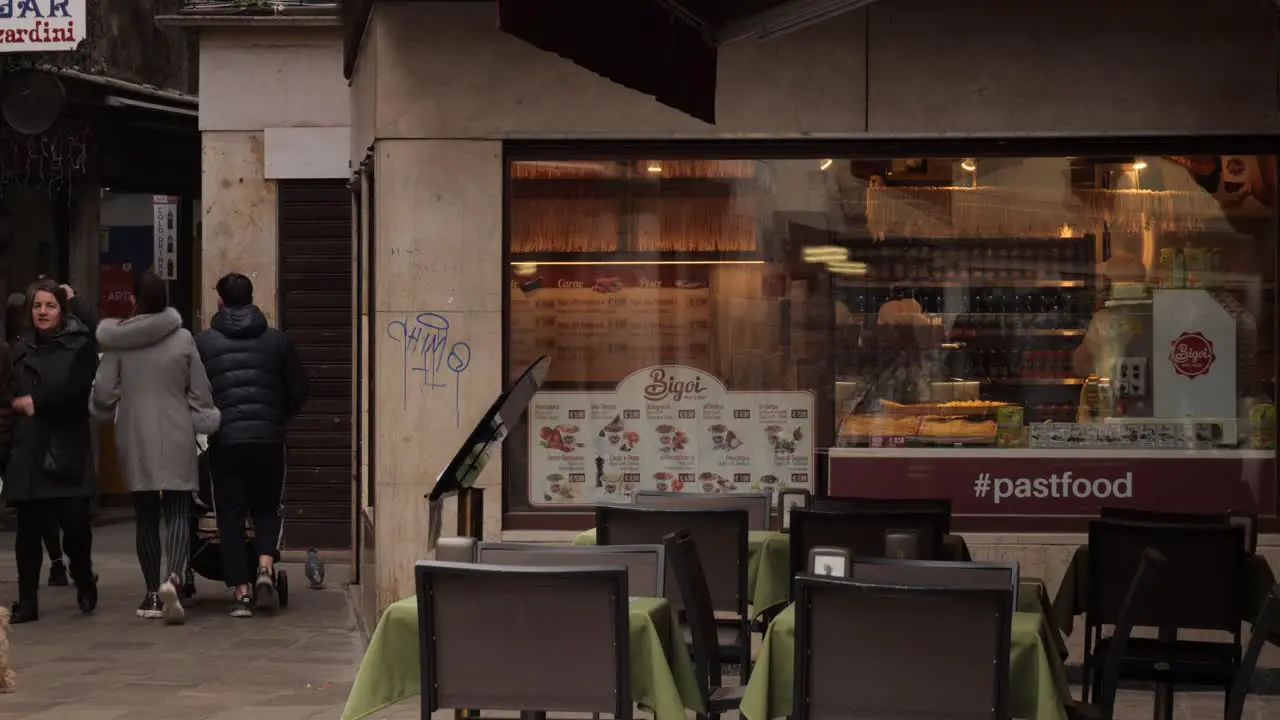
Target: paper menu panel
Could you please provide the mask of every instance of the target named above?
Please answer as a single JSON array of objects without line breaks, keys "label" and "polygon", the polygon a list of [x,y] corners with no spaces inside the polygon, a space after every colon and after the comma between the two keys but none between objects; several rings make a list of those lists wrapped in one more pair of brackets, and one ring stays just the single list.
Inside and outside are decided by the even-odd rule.
[{"label": "paper menu panel", "polygon": [[530,412],[530,502],[536,505],[611,502],[626,502],[637,488],[688,493],[716,493],[776,491],[785,487],[812,489],[814,460],[812,440],[813,396],[808,391],[728,392],[717,378],[688,366],[659,366],[642,369],[624,379],[613,393],[542,392],[535,396]]},{"label": "paper menu panel", "polygon": [[706,265],[539,265],[535,263],[517,263],[511,276],[510,309],[512,367],[521,367],[544,354],[554,357],[548,381],[599,382],[617,383],[639,364],[677,363],[705,367],[710,366],[710,274]]}]

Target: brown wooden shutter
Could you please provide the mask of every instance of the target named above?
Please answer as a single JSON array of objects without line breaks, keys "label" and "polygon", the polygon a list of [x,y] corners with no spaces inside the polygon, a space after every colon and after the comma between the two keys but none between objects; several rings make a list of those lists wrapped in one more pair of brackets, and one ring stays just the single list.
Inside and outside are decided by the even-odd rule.
[{"label": "brown wooden shutter", "polygon": [[345,180],[282,180],[278,186],[279,326],[294,341],[311,380],[311,398],[290,426],[287,435],[287,474],[284,494],[285,548],[349,549],[351,543],[352,493],[352,267],[351,195]]}]

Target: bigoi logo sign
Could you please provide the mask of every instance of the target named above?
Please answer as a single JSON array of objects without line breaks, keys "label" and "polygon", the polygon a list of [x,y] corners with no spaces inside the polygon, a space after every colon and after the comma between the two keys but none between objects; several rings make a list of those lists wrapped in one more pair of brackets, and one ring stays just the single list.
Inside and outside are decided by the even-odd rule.
[{"label": "bigoi logo sign", "polygon": [[1208,374],[1216,358],[1213,343],[1200,332],[1184,332],[1173,342],[1169,357],[1176,373],[1189,378],[1193,378]]}]

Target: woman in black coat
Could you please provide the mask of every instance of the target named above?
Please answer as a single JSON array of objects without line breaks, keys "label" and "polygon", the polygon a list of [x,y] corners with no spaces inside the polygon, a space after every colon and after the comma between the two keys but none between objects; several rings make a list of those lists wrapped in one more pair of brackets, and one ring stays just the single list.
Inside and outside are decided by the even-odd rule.
[{"label": "woman in black coat", "polygon": [[[6,302],[5,313],[4,347],[6,359],[10,357],[9,346],[17,343],[28,323],[25,319],[28,315],[25,294],[16,293],[9,296]],[[60,528],[55,523],[46,528],[44,534],[44,544],[50,559],[50,567],[48,579],[49,586],[68,586],[69,582],[63,556]],[[7,444],[0,446],[0,478],[5,470],[7,455]],[[0,412],[7,413],[11,412],[10,404],[12,397],[0,400],[3,404]],[[75,311],[76,302],[71,300],[73,314],[85,322],[83,315]],[[7,438],[7,433],[0,433],[0,437]]]},{"label": "woman in black coat", "polygon": [[20,623],[38,620],[38,588],[43,557],[42,536],[53,523],[60,525],[81,612],[89,613],[96,607],[98,595],[91,557],[92,536],[90,510],[93,481],[88,401],[98,361],[94,339],[88,327],[71,313],[66,291],[50,280],[33,282],[26,294],[26,309],[30,327],[13,347],[14,383],[12,440],[3,491],[5,502],[16,510],[18,522],[15,550],[17,556],[19,596],[11,611],[11,622]]}]

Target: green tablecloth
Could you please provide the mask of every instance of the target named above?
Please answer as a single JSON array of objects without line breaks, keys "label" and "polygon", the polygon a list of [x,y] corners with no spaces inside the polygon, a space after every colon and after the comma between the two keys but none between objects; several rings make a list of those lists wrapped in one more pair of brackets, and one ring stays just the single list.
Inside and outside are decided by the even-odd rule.
[{"label": "green tablecloth", "polygon": [[[1073,630],[1074,616],[1087,613],[1088,608],[1089,550],[1087,546],[1081,546],[1074,553],[1053,602],[1053,615],[1058,628],[1069,635]],[[1278,581],[1266,558],[1255,554],[1244,560],[1241,567],[1241,615],[1245,621],[1251,623],[1258,616],[1270,590]],[[1280,628],[1269,636],[1268,641],[1280,646]]]},{"label": "green tablecloth", "polygon": [[[757,612],[788,602],[790,581],[789,572],[789,537],[786,533],[771,531],[749,531],[748,536],[748,603]],[[968,561],[972,560],[967,545],[962,537],[950,534],[943,540],[948,559]],[[572,544],[578,546],[596,545],[596,530],[592,528],[577,535]]]},{"label": "green tablecloth", "polygon": [[[651,709],[656,720],[685,720],[685,707],[698,711],[702,708],[692,661],[674,625],[670,605],[666,600],[653,598],[632,598],[630,602],[630,641],[631,689],[634,702]],[[420,664],[418,634],[418,612],[416,598],[407,598],[388,607],[378,625],[359,669],[342,715],[342,720],[359,720],[398,702],[420,694]]]},{"label": "green tablecloth", "polygon": [[[1011,717],[1021,720],[1066,720],[1065,705],[1071,697],[1063,662],[1057,651],[1046,611],[1040,600],[1040,594],[1034,586],[1024,582],[1018,596],[1018,610],[1012,619],[1010,656],[1009,711]],[[770,720],[790,715],[793,709],[795,640],[794,606],[789,606],[772,622],[765,636],[758,661],[750,677],[741,706],[741,715],[748,720]]]}]

